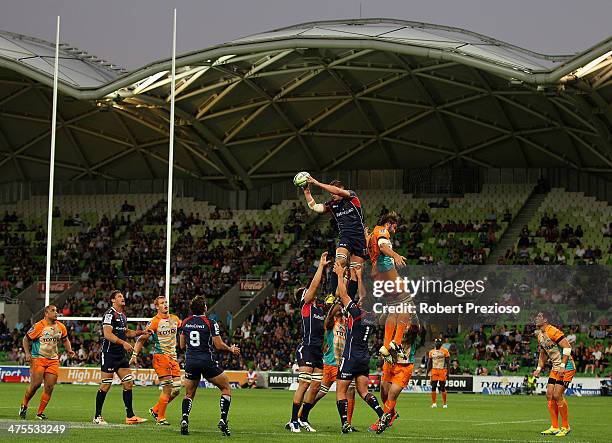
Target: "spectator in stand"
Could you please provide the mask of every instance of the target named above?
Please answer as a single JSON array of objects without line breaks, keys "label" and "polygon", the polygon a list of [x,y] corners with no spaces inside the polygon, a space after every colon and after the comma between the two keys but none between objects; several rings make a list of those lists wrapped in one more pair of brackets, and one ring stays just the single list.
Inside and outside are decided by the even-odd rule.
[{"label": "spectator in stand", "polygon": [[135,206],[131,205],[125,200],[121,207],[121,212],[135,212]]},{"label": "spectator in stand", "polygon": [[503,214],[503,221],[509,223],[512,221],[512,215],[509,209],[509,208],[506,207]]}]

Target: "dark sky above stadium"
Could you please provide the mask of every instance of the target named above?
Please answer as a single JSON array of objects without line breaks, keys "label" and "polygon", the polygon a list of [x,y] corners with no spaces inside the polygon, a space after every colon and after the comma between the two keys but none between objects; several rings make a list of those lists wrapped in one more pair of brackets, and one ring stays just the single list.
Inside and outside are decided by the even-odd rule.
[{"label": "dark sky above stadium", "polygon": [[133,70],[148,63],[170,56],[172,8],[178,8],[178,26],[177,49],[179,53],[205,48],[251,34],[309,21],[354,18],[363,17],[382,17],[425,22],[464,28],[533,50],[547,54],[561,54],[579,52],[610,36],[611,32],[612,0],[344,0],[0,0],[0,29],[55,41],[55,16],[62,15],[62,40],[116,64]]}]

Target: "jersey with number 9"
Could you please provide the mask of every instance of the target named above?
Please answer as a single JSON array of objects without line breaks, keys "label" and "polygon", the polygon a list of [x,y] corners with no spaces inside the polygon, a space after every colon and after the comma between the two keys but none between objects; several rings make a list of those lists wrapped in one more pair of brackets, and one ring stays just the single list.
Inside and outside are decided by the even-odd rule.
[{"label": "jersey with number 9", "polygon": [[202,315],[203,316],[190,316],[184,320],[181,329],[186,345],[186,360],[191,361],[215,361],[214,347],[213,342],[213,337],[219,336],[220,332],[218,323]]}]

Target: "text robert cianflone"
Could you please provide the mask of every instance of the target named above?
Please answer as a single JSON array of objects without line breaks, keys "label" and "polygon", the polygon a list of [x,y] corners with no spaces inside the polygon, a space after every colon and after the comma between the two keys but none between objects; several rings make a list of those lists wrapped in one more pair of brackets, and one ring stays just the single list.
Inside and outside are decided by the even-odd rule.
[{"label": "text robert cianflone", "polygon": [[490,305],[480,305],[469,302],[464,304],[450,305],[445,305],[438,303],[432,304],[421,302],[417,304],[409,302],[395,305],[387,305],[383,303],[374,303],[373,308],[373,312],[377,314],[519,314],[521,310],[520,306],[514,305],[500,305],[497,303]]},{"label": "text robert cianflone", "polygon": [[420,294],[431,294],[435,293],[442,294],[452,294],[457,297],[462,297],[468,294],[481,294],[485,291],[486,277],[481,280],[445,280],[420,278],[416,280],[405,277],[401,277],[394,280],[375,280],[373,283],[373,296],[379,298],[387,295],[391,295],[401,293],[409,293],[413,296]]}]

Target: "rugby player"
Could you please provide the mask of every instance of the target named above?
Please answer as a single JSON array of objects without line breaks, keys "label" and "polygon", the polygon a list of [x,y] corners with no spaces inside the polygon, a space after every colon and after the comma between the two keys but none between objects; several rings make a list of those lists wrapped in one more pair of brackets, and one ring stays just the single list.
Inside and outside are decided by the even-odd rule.
[{"label": "rugby player", "polygon": [[185,363],[185,382],[186,394],[182,403],[181,434],[188,435],[189,417],[193,400],[202,377],[214,385],[221,391],[220,406],[220,419],[218,423],[218,427],[223,436],[230,436],[230,430],[228,426],[228,417],[231,401],[231,389],[228,378],[215,358],[215,350],[227,352],[236,355],[240,355],[240,348],[234,345],[228,346],[220,336],[219,323],[207,317],[207,308],[206,299],[201,296],[195,296],[190,303],[192,315],[184,320],[181,327],[180,344],[181,350],[186,348]]},{"label": "rugby player", "polygon": [[[317,432],[308,421],[308,414],[313,405],[322,380],[323,362],[322,350],[324,331],[323,325],[325,317],[324,305],[318,304],[316,299],[317,291],[321,281],[324,268],[328,263],[326,251],[321,255],[317,270],[308,288],[300,288],[295,292],[300,295],[301,320],[302,324],[302,341],[298,347],[296,352],[299,369],[298,386],[293,399],[291,420],[285,425],[285,429],[300,433],[300,427],[309,432]],[[300,408],[302,408],[300,421]]]},{"label": "rugby player", "polygon": [[446,389],[447,371],[450,366],[450,355],[447,349],[442,347],[442,340],[438,338],[439,339],[435,339],[435,345],[434,349],[430,350],[428,354],[428,358],[427,373],[430,374],[430,381],[432,390],[431,394],[432,400],[431,408],[437,408],[437,397],[436,388],[438,388],[443,400],[443,408],[447,408],[447,393]]},{"label": "rugby player", "polygon": [[177,316],[170,314],[167,299],[163,296],[158,296],[155,300],[157,315],[150,320],[144,330],[148,333],[141,336],[136,342],[129,364],[136,365],[138,356],[145,342],[152,336],[153,342],[153,366],[162,389],[158,403],[148,410],[158,425],[170,425],[166,418],[166,409],[168,404],[180,394],[181,384],[180,369],[177,359],[177,333],[181,325],[181,321]]},{"label": "rugby player", "polygon": [[402,391],[408,384],[411,378],[414,367],[415,355],[420,328],[418,324],[412,324],[406,331],[402,343],[408,355],[404,358],[398,358],[397,362],[393,363],[385,362],[383,366],[383,374],[381,378],[381,399],[384,405],[383,409],[385,414],[379,421],[370,426],[369,431],[380,433],[381,426],[391,427],[393,423],[399,416],[395,408],[398,398]]},{"label": "rugby player", "polygon": [[[326,304],[334,304],[327,314],[324,323],[323,368],[323,380],[312,407],[329,392],[329,390],[337,378],[338,367],[341,361],[346,340],[346,318],[347,314],[339,303],[336,303],[336,298],[328,296],[326,299]],[[352,419],[355,403],[355,386],[353,381],[349,386],[347,394],[348,400],[348,410],[347,421],[350,426],[349,432],[358,432],[356,428],[352,425]],[[351,270],[351,278],[358,282],[359,298],[361,301],[365,296],[365,286],[362,280],[362,265]]]},{"label": "rugby player", "polygon": [[[324,325],[323,368],[323,377],[320,389],[312,406],[312,408],[326,395],[333,384],[337,380],[338,367],[341,361],[346,339],[346,319],[341,307],[339,304],[335,304],[327,314]],[[352,417],[354,409],[355,393],[355,389],[352,383],[347,392],[348,402],[348,408],[347,421],[351,425],[350,432],[356,432],[356,430],[352,425]]]},{"label": "rugby player", "polygon": [[[339,235],[335,258],[345,268],[349,262],[351,269],[364,263],[367,256],[367,252],[363,211],[360,200],[354,191],[346,190],[339,180],[332,181],[329,185],[324,184],[309,176],[307,180],[309,185],[316,186],[331,194],[331,199],[323,204],[317,203],[312,196],[308,185],[303,190],[309,208],[318,213],[330,212],[337,224]],[[335,295],[338,284],[336,273],[331,272],[328,294]],[[357,282],[354,278],[350,280],[348,288],[348,293],[352,298],[357,291]]]},{"label": "rugby player", "polygon": [[337,405],[342,425],[342,433],[351,432],[351,426],[348,421],[348,403],[347,392],[350,384],[354,379],[357,392],[362,398],[376,413],[379,419],[383,414],[383,410],[375,396],[368,391],[370,354],[368,348],[368,340],[376,328],[376,320],[373,314],[362,309],[359,304],[352,300],[348,295],[343,277],[345,270],[337,260],[334,266],[334,271],[338,277],[338,293],[341,301],[349,316],[347,323],[348,329],[346,342],[337,378],[337,389],[336,393]]},{"label": "rugby player", "polygon": [[57,320],[58,313],[56,306],[50,305],[44,308],[44,318],[33,325],[23,338],[23,345],[26,361],[30,362],[30,384],[26,390],[19,412],[20,418],[25,420],[29,402],[44,381],[44,387],[36,417],[41,420],[47,420],[44,411],[51,397],[54,387],[57,382],[59,370],[59,361],[58,342],[61,340],[67,353],[72,359],[76,355],[68,338],[66,327]]},{"label": "rugby player", "polygon": [[[535,332],[540,350],[537,369],[533,372],[534,377],[538,377],[548,357],[552,366],[547,385],[546,394],[551,421],[551,426],[540,434],[544,435],[555,435],[559,437],[565,436],[571,432],[568,417],[568,405],[564,395],[565,390],[572,380],[577,369],[571,354],[571,346],[562,331],[549,324],[544,314],[540,312],[535,318],[536,328]],[[561,415],[562,423],[560,430],[557,415]]]},{"label": "rugby player", "polygon": [[[374,280],[385,280],[396,281],[399,277],[396,267],[404,267],[406,258],[392,250],[391,234],[395,233],[399,220],[398,216],[394,211],[383,215],[367,239],[369,256],[372,264],[372,276]],[[385,323],[385,330],[383,346],[378,350],[385,361],[391,363],[399,356],[405,361],[406,355],[403,350],[401,344],[404,333],[410,321],[410,313],[388,314]],[[410,294],[406,293],[393,294],[386,297],[386,302],[391,305],[398,305],[410,301]]]},{"label": "rugby player", "polygon": [[99,425],[106,425],[107,423],[102,416],[103,405],[107,394],[111,387],[114,373],[117,374],[123,386],[123,400],[126,411],[125,424],[140,424],[147,420],[134,415],[132,398],[133,378],[125,352],[133,352],[133,346],[125,340],[141,336],[146,331],[138,330],[129,330],[127,324],[127,318],[124,313],[125,298],[120,290],[112,290],[110,296],[112,306],[104,313],[102,321],[103,337],[101,352],[101,384],[96,396],[96,409],[93,423]]}]

